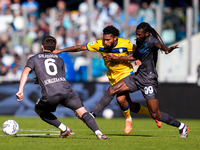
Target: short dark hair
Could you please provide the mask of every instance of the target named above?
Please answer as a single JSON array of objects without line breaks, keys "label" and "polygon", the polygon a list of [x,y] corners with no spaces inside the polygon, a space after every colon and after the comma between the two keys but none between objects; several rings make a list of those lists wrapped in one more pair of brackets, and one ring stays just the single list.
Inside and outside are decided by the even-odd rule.
[{"label": "short dark hair", "polygon": [[42,45],[43,45],[45,50],[47,50],[54,51],[56,47],[56,45],[57,43],[55,38],[51,36],[47,36],[45,37],[44,37],[42,41]]},{"label": "short dark hair", "polygon": [[111,25],[109,26],[108,26],[103,29],[103,33],[104,35],[111,34],[115,36],[119,36],[119,30],[115,27]]}]

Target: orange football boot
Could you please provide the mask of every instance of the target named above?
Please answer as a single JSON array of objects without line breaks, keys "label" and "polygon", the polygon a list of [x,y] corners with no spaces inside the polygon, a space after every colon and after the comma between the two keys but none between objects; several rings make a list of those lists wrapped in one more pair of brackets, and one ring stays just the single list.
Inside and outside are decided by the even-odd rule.
[{"label": "orange football boot", "polygon": [[125,134],[129,134],[132,130],[132,120],[130,121],[125,121],[125,129],[124,130]]}]

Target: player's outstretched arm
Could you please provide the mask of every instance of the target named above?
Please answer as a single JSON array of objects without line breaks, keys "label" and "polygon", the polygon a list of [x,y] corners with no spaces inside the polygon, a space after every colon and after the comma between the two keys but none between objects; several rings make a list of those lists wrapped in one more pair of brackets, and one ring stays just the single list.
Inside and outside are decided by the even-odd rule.
[{"label": "player's outstretched arm", "polygon": [[23,92],[24,86],[28,78],[28,74],[30,73],[31,69],[29,67],[25,67],[25,68],[23,72],[20,80],[20,84],[18,92],[16,93],[17,101],[22,101],[23,99]]},{"label": "player's outstretched arm", "polygon": [[53,54],[57,54],[63,52],[73,52],[86,51],[87,50],[86,45],[86,44],[82,45],[79,45],[68,47],[64,49],[57,50],[57,49],[52,52]]},{"label": "player's outstretched arm", "polygon": [[127,56],[122,56],[118,57],[112,54],[107,54],[103,56],[103,59],[106,61],[111,61],[112,60],[117,61],[121,60],[126,61],[132,61],[137,60],[133,63],[133,67],[137,65],[138,66],[139,66],[143,63],[138,59],[136,60],[133,56],[133,54],[131,54]]},{"label": "player's outstretched arm", "polygon": [[133,56],[133,54],[131,54],[127,56],[121,56],[119,57],[112,54],[107,54],[103,56],[103,59],[106,61],[112,61],[110,60],[119,61],[121,60],[126,61],[132,61],[136,60]]},{"label": "player's outstretched arm", "polygon": [[179,44],[169,47],[167,45],[160,43],[159,43],[155,46],[158,48],[166,52],[165,53],[165,54],[169,54],[170,53],[175,49],[179,48],[178,45]]}]

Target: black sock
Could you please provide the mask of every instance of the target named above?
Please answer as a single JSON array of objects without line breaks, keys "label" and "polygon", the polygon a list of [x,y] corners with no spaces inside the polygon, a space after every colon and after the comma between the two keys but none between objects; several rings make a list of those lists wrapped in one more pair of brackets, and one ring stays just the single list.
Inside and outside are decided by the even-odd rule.
[{"label": "black sock", "polygon": [[140,104],[136,102],[132,102],[134,105],[135,103],[135,109],[133,111],[134,113],[138,113],[141,107],[141,105]]},{"label": "black sock", "polygon": [[49,124],[54,126],[58,128],[61,123],[57,118],[56,116],[49,112],[42,112],[40,115],[41,119]]},{"label": "black sock", "polygon": [[94,132],[97,130],[99,130],[99,128],[96,123],[95,119],[87,112],[83,114],[82,117],[82,118],[88,127]]},{"label": "black sock", "polygon": [[178,127],[180,126],[180,122],[175,119],[167,114],[163,112],[161,112],[161,117],[159,121],[165,122],[166,124],[171,125],[177,127]]},{"label": "black sock", "polygon": [[94,116],[95,118],[99,113],[100,112],[101,112],[103,108],[105,108],[108,104],[109,106],[109,104],[112,100],[114,96],[111,95],[107,93],[106,92],[103,96],[94,107],[91,112]]}]

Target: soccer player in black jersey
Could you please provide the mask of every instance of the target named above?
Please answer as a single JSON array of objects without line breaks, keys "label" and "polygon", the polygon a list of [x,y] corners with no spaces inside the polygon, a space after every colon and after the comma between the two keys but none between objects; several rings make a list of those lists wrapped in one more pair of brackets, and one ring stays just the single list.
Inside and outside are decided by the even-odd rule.
[{"label": "soccer player in black jersey", "polygon": [[70,128],[61,123],[53,113],[50,112],[56,112],[56,107],[60,104],[71,109],[75,111],[76,113],[96,135],[98,139],[109,139],[107,136],[102,134],[97,125],[93,116],[87,112],[78,96],[76,94],[71,88],[69,83],[65,78],[65,69],[63,60],[58,55],[50,53],[55,50],[56,46],[56,38],[49,36],[43,38],[41,47],[43,52],[36,55],[28,59],[27,63],[22,74],[20,81],[19,91],[16,93],[17,101],[23,101],[23,90],[29,74],[32,70],[35,72],[38,82],[41,88],[41,92],[42,96],[36,103],[35,107],[35,111],[41,118],[44,121],[51,125],[55,126],[61,130],[60,134],[60,138],[66,138],[72,132]]},{"label": "soccer player in black jersey", "polygon": [[164,44],[161,38],[157,32],[146,22],[142,22],[137,26],[136,31],[136,40],[137,50],[133,55],[118,57],[108,54],[104,56],[104,60],[110,61],[111,60],[115,61],[124,60],[130,61],[131,60],[139,59],[142,63],[135,74],[127,76],[116,84],[109,87],[107,91],[93,109],[92,113],[96,115],[105,107],[110,103],[116,93],[117,94],[127,92],[134,92],[140,89],[147,102],[147,105],[152,118],[156,119],[170,125],[177,127],[179,129],[180,137],[188,137],[189,126],[184,123],[182,123],[165,113],[159,110],[158,99],[157,88],[158,90],[158,77],[156,69],[157,58],[159,49],[163,51],[167,54],[171,52],[179,46],[177,45],[169,47]]}]

